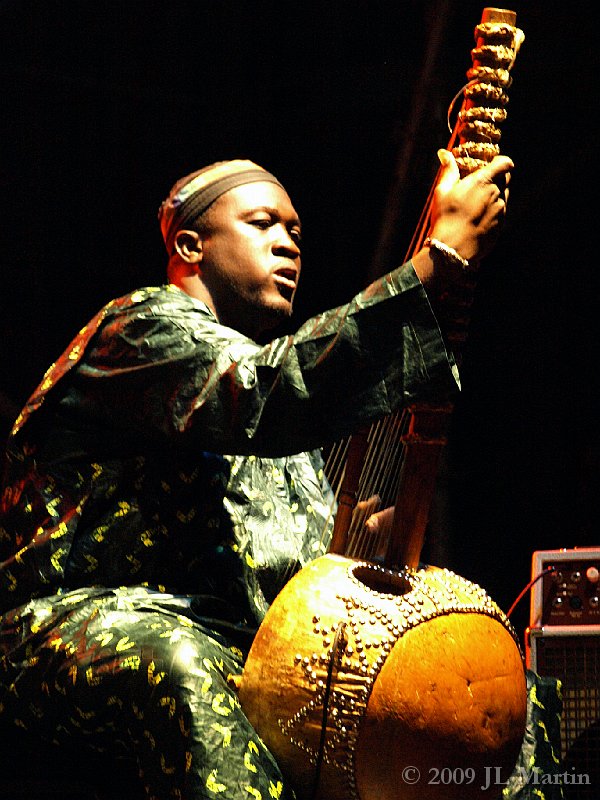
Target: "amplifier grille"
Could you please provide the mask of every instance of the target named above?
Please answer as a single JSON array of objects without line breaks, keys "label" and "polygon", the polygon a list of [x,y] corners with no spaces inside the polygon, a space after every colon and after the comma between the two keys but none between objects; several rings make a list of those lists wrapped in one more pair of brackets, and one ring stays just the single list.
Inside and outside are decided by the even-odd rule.
[{"label": "amplifier grille", "polygon": [[[561,720],[561,742],[563,770],[566,775],[564,793],[566,800],[599,800],[600,796],[600,635],[545,635],[541,632],[531,631],[531,645],[534,652],[532,663],[539,674],[558,678],[562,684],[563,710]],[[589,776],[589,784],[582,782],[585,775]]]}]

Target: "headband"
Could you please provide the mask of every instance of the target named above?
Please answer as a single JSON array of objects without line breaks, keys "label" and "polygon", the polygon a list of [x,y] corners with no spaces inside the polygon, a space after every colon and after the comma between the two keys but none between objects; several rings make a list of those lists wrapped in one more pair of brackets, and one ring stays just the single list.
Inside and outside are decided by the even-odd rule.
[{"label": "headband", "polygon": [[236,186],[261,181],[273,182],[284,188],[276,177],[252,161],[246,160],[230,160],[198,172],[175,193],[162,203],[158,215],[162,233],[168,253],[171,254],[176,233],[188,223],[200,216],[218,197]]}]

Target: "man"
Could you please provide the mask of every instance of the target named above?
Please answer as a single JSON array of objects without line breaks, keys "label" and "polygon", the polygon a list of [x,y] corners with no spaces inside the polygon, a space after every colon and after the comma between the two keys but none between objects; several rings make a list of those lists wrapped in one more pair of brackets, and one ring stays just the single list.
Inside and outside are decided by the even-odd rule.
[{"label": "man", "polygon": [[286,191],[272,174],[244,160],[216,163],[177,182],[158,214],[169,257],[167,286],[141,289],[109,303],[81,332],[49,371],[17,420],[9,440],[0,532],[1,554],[0,716],[44,740],[87,747],[136,760],[148,798],[261,798],[290,796],[277,765],[245,718],[227,677],[240,673],[252,635],[281,586],[296,570],[327,549],[334,505],[317,448],[415,399],[444,398],[456,392],[456,371],[432,311],[448,287],[463,279],[463,267],[483,256],[492,245],[504,212],[511,161],[503,156],[461,181],[452,155],[441,150],[442,172],[436,192],[428,246],[342,307],[311,318],[293,335],[258,344],[291,310],[300,275],[300,220]]}]

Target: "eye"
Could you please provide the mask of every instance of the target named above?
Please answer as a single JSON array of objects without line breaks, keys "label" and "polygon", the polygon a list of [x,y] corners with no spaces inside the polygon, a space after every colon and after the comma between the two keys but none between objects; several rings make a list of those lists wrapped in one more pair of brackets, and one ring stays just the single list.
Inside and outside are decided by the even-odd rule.
[{"label": "eye", "polygon": [[298,245],[300,245],[302,240],[302,235],[300,230],[295,228],[290,230],[289,229],[289,234],[293,241]]},{"label": "eye", "polygon": [[258,218],[250,220],[250,224],[262,230],[268,229],[272,224],[272,220],[269,218]]}]

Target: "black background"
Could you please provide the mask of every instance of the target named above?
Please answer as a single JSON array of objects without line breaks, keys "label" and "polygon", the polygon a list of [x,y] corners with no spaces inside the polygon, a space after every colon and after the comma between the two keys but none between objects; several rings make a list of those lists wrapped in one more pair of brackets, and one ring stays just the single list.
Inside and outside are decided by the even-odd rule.
[{"label": "black background", "polygon": [[[165,259],[156,218],[157,207],[177,178],[214,160],[249,157],[276,173],[288,189],[304,222],[304,271],[295,320],[345,301],[368,281],[393,174],[400,165],[406,177],[399,191],[397,231],[389,266],[402,262],[436,168],[435,150],[447,143],[446,112],[465,79],[473,38],[484,4],[467,1],[262,2],[24,0],[0,3],[1,165],[0,169],[2,304],[0,323],[0,402],[3,433],[43,372],[81,326],[105,302],[138,286],[163,282]],[[529,1],[511,4],[526,38],[515,66],[502,147],[516,162],[506,227],[501,242],[482,270],[447,461],[441,518],[427,554],[482,584],[506,611],[528,579],[534,549],[597,545],[598,418],[594,379],[597,358],[598,238],[596,179],[597,38],[592,4]],[[528,607],[524,599],[512,619],[520,631],[527,622]],[[430,82],[423,83],[425,52],[435,57]]]}]

